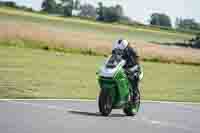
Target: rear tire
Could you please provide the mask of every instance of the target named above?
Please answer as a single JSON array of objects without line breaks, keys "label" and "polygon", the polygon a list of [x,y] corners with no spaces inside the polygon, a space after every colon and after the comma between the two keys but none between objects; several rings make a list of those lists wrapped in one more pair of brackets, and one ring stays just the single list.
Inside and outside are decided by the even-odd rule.
[{"label": "rear tire", "polygon": [[126,105],[128,106],[124,108],[123,111],[126,115],[127,116],[134,116],[135,115],[132,110],[132,106],[130,105]]},{"label": "rear tire", "polygon": [[99,99],[99,103],[98,106],[99,104],[99,109],[100,113],[104,116],[107,116],[111,113],[112,109],[112,96],[109,95],[106,91],[102,89],[100,93]]}]

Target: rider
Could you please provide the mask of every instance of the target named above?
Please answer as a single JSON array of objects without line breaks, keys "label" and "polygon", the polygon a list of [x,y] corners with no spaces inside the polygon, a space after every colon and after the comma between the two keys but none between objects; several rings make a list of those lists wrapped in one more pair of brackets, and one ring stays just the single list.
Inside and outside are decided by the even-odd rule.
[{"label": "rider", "polygon": [[[136,51],[131,47],[130,43],[126,40],[120,39],[121,40],[117,40],[117,41],[114,45],[112,52],[112,54],[122,54],[122,58],[126,61],[124,68],[125,69],[130,82],[131,82],[133,88],[131,90],[132,94],[132,98],[131,98],[133,102],[136,102],[138,100],[139,94],[138,96],[139,86],[139,82],[142,78],[143,77],[143,73],[140,66],[139,61],[139,57]],[[120,51],[122,52],[119,52]]]}]

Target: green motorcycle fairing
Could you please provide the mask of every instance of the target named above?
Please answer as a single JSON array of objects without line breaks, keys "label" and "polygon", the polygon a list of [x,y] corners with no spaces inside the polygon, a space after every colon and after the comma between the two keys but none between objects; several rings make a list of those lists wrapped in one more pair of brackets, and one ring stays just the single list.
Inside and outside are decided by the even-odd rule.
[{"label": "green motorcycle fairing", "polygon": [[[111,67],[108,67],[106,64],[109,62],[107,61],[105,65],[100,69],[98,77],[98,81],[101,89],[104,89],[112,98],[113,108],[117,108],[121,106],[122,106],[128,102],[129,94],[129,92],[131,85],[129,82],[128,78],[123,68],[125,61],[124,60],[120,60]],[[109,60],[111,57],[108,59]]]}]

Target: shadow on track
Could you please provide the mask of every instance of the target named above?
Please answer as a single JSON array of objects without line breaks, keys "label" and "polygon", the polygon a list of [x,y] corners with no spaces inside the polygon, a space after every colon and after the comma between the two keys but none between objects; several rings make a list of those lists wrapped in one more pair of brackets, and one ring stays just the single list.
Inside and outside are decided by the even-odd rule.
[{"label": "shadow on track", "polygon": [[[68,111],[69,113],[78,115],[89,116],[102,117],[103,117],[100,113],[96,112],[98,113],[87,112],[77,111]],[[125,115],[121,114],[113,114],[109,115],[109,117],[125,117]]]}]

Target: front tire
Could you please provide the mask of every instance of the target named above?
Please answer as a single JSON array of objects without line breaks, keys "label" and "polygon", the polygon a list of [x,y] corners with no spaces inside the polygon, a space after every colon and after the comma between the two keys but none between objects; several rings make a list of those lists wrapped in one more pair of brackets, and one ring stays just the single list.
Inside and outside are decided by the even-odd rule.
[{"label": "front tire", "polygon": [[111,113],[112,109],[112,96],[103,89],[102,89],[100,93],[99,100],[99,109],[100,113],[104,116],[107,116]]}]

